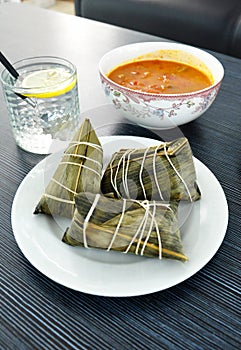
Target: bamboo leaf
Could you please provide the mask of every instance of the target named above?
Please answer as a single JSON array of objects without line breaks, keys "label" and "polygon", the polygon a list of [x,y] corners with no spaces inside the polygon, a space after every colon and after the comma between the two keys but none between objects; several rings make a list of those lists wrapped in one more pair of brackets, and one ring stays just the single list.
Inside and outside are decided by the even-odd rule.
[{"label": "bamboo leaf", "polygon": [[75,135],[65,151],[61,161],[58,166],[52,178],[46,188],[40,200],[35,209],[34,214],[42,213],[50,215],[57,215],[72,218],[74,211],[74,197],[77,193],[87,191],[94,193],[98,193],[100,189],[101,176],[103,163],[103,150],[98,138],[89,120],[90,119],[85,119],[80,128]]},{"label": "bamboo leaf", "polygon": [[99,195],[88,193],[81,193],[76,196],[76,208],[70,228],[67,229],[62,240],[69,245],[117,251],[125,253],[132,253],[149,257],[162,257],[186,261],[187,259],[184,253],[179,230],[177,214],[178,203],[155,202],[118,199],[114,199]]},{"label": "bamboo leaf", "polygon": [[189,144],[187,138],[180,138],[170,142],[163,143],[156,147],[150,147],[146,149],[127,150],[125,149],[119,151],[114,154],[106,169],[101,182],[101,189],[103,194],[117,198],[129,198],[142,200],[146,199],[151,200],[178,200],[197,201],[200,197],[200,191],[196,182],[196,174],[193,162],[192,152]]}]

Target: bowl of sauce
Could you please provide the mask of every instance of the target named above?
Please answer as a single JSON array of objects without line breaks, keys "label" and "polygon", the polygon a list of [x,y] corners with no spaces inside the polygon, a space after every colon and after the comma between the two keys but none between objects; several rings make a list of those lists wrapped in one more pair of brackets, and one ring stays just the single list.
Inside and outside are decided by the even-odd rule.
[{"label": "bowl of sauce", "polygon": [[163,42],[145,42],[123,46],[115,49],[105,54],[99,62],[99,70],[101,82],[106,95],[123,116],[133,122],[146,127],[156,129],[163,129],[175,127],[189,122],[201,116],[211,105],[215,99],[219,90],[224,74],[224,70],[222,65],[214,56],[203,50],[187,45],[177,43]]}]

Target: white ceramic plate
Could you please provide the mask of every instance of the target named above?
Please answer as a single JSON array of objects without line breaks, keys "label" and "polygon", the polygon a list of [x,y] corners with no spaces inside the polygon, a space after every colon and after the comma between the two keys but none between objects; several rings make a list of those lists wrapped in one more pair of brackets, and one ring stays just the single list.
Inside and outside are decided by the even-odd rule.
[{"label": "white ceramic plate", "polygon": [[[202,268],[216,253],[224,238],[228,222],[228,207],[224,193],[217,179],[204,164],[194,158],[197,174],[198,184],[202,193],[202,200],[188,205],[192,210],[182,212],[180,216],[186,216],[184,221],[182,217],[181,231],[185,253],[189,257],[189,261],[185,263],[173,260],[153,259],[131,255],[69,246],[62,242],[61,238],[70,221],[65,219],[53,219],[44,215],[32,215],[33,211],[43,192],[44,188],[57,166],[61,157],[61,153],[50,155],[34,167],[25,178],[17,190],[12,207],[12,226],[16,241],[25,256],[35,268],[51,279],[69,288],[83,292],[97,295],[119,297],[141,295],[163,290],[184,281]],[[113,152],[121,148],[130,147],[146,147],[157,144],[157,141],[145,138],[128,136],[108,136],[100,138],[104,149],[105,163],[109,159]]]}]

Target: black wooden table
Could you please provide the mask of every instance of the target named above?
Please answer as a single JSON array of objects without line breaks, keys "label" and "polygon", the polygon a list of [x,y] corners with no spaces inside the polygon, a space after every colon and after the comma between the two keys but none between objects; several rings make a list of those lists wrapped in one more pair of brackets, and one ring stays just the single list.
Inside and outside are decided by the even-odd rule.
[{"label": "black wooden table", "polygon": [[[11,206],[17,189],[24,177],[44,157],[24,152],[16,146],[12,136],[2,92],[0,90],[0,115],[1,119],[0,136],[0,217],[1,301],[0,348],[5,350],[76,349],[104,350],[111,349],[181,349],[185,350],[208,349],[240,349],[241,340],[240,305],[241,236],[240,201],[241,154],[240,150],[241,122],[241,60],[219,54],[213,52],[225,67],[225,76],[219,95],[210,109],[197,120],[181,127],[181,130],[189,140],[195,157],[202,161],[215,175],[224,189],[229,207],[229,224],[225,238],[219,250],[207,265],[189,279],[166,290],[147,295],[125,298],[113,298],[90,295],[67,288],[47,278],[31,265],[21,252],[14,238],[11,225]],[[1,50],[13,61],[29,56],[52,55],[64,57],[75,63],[78,69],[79,89],[82,110],[97,106],[106,102],[98,77],[98,61],[105,52],[117,46],[135,42],[161,40],[158,38],[67,15],[60,14],[24,5],[5,4],[0,6],[0,36]],[[149,136],[149,132],[137,127],[128,132],[141,136]],[[124,118],[120,126],[126,125]],[[106,123],[111,122],[107,117]]]}]

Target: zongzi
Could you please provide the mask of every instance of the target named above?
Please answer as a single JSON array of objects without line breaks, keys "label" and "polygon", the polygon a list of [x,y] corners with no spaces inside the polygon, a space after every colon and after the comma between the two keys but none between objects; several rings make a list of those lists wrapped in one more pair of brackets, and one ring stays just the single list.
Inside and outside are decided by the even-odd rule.
[{"label": "zongzi", "polygon": [[34,214],[42,213],[67,217],[72,219],[74,211],[74,196],[78,193],[88,191],[86,192],[98,193],[100,189],[101,178],[103,162],[103,152],[102,147],[96,134],[90,123],[89,119],[85,119],[80,128],[73,138],[63,155],[62,159],[57,168],[53,176],[47,186],[35,210]]},{"label": "zongzi", "polygon": [[170,202],[142,201],[126,199],[117,199],[109,198],[99,194],[85,193],[80,193],[75,196],[76,209],[70,226],[66,231],[62,239],[63,242],[73,246],[81,246],[87,248],[96,248],[103,249],[107,251],[111,250],[126,253],[131,253],[148,257],[159,258],[163,257],[184,261],[188,260],[184,253],[178,223],[177,214],[178,202]]},{"label": "zongzi", "polygon": [[188,140],[184,137],[165,143],[161,143],[157,146],[151,147],[144,149],[124,149],[119,151],[114,154],[105,171],[101,183],[101,189],[103,194],[111,197],[120,198],[129,198],[141,200],[163,200],[167,201],[174,200],[180,201],[181,200],[194,201],[200,199],[200,192],[196,182],[196,174],[193,161],[192,152]]}]

